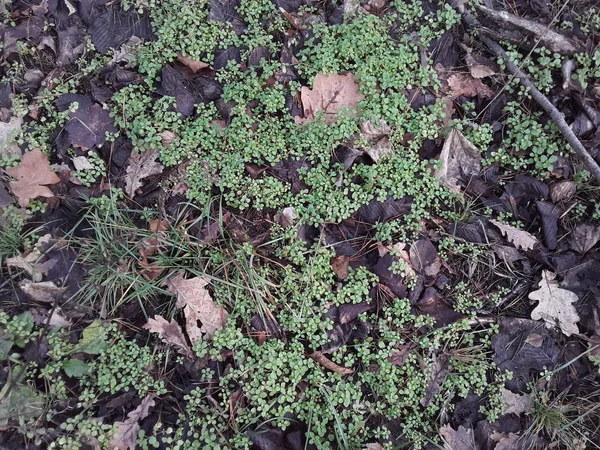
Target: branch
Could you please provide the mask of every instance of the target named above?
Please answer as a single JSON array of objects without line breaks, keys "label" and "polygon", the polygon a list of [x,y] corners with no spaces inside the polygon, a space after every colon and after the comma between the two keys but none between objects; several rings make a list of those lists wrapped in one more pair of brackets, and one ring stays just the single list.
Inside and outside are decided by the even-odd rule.
[{"label": "branch", "polygon": [[[519,79],[522,85],[528,89],[532,97],[550,117],[554,122],[571,147],[600,185],[600,167],[594,159],[588,152],[567,123],[563,116],[544,94],[537,89],[535,85],[521,69],[514,64],[501,46],[490,38],[478,32],[480,39],[495,55],[503,60],[509,72]],[[457,0],[449,0],[449,3],[462,15],[464,23],[469,27],[475,30],[478,30],[478,23],[474,17]]]}]

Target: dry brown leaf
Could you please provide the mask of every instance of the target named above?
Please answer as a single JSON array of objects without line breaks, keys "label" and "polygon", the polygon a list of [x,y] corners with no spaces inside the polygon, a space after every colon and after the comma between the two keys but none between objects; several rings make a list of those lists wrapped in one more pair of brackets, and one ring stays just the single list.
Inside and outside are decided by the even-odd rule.
[{"label": "dry brown leaf", "polygon": [[355,110],[358,104],[364,97],[360,94],[358,85],[354,80],[354,76],[349,73],[345,75],[339,75],[335,74],[329,75],[317,74],[314,81],[312,90],[305,86],[301,90],[301,99],[303,107],[304,118],[295,117],[296,124],[301,124],[313,120],[319,111],[325,112],[325,122],[329,124],[335,122],[339,110],[343,107],[348,107]]},{"label": "dry brown leaf", "polygon": [[[180,270],[177,275],[166,282],[169,291],[177,295],[176,304],[177,308],[183,308],[186,321],[186,330],[190,339],[193,344],[203,339],[203,335],[210,339],[218,329],[222,328],[227,319],[227,311],[222,307],[216,305],[206,288],[208,281],[202,277],[196,277],[188,279],[184,279],[184,271]],[[199,320],[202,324],[201,329],[196,325]]]},{"label": "dry brown leaf", "polygon": [[17,181],[10,181],[10,186],[14,195],[18,198],[20,206],[24,207],[28,205],[30,200],[40,197],[44,197],[49,198],[54,196],[53,192],[46,186],[60,182],[60,178],[54,172],[51,168],[47,158],[38,148],[24,154],[21,160],[21,164],[15,167],[7,168],[6,173]]},{"label": "dry brown leaf", "polygon": [[[495,445],[494,450],[511,450],[519,448],[518,441],[521,435],[513,433],[495,433],[497,432],[491,434],[491,439],[498,443]],[[520,448],[528,448],[524,446]]]},{"label": "dry brown leaf", "polygon": [[348,267],[350,261],[350,257],[346,255],[338,255],[340,256],[332,257],[330,261],[332,268],[336,274],[339,279],[342,280],[348,277],[349,273]]},{"label": "dry brown leaf", "polygon": [[444,440],[444,450],[476,450],[477,447],[474,440],[473,430],[470,428],[466,428],[461,425],[455,431],[450,425],[446,425],[439,428],[439,433]]},{"label": "dry brown leaf", "polygon": [[362,450],[385,450],[383,446],[377,443],[367,443],[364,449]]},{"label": "dry brown leaf", "polygon": [[491,76],[499,72],[499,68],[496,63],[480,55],[474,54],[468,51],[465,57],[465,61],[469,68],[470,73],[473,78],[479,79]]},{"label": "dry brown leaf", "polygon": [[437,253],[435,246],[428,239],[421,239],[416,241],[410,246],[409,255],[412,268],[419,273],[429,278],[435,278],[441,270],[442,262]]},{"label": "dry brown leaf", "polygon": [[600,239],[600,229],[594,225],[588,224],[579,224],[572,232],[570,239],[570,244],[573,249],[582,255],[586,253],[596,245]]},{"label": "dry brown leaf", "polygon": [[442,385],[449,371],[449,358],[446,354],[434,355],[432,357],[432,364],[431,371],[428,383],[426,387],[424,397],[420,400],[420,404],[425,407],[428,407],[434,399],[435,395],[442,391]]},{"label": "dry brown leaf", "polygon": [[504,388],[501,389],[502,398],[502,402],[504,406],[504,414],[508,414],[512,413],[518,415],[530,412],[533,404],[533,400],[529,395],[525,394],[516,394],[509,390]]},{"label": "dry brown leaf", "polygon": [[185,337],[181,328],[174,319],[169,322],[161,316],[156,315],[154,319],[150,318],[143,327],[151,332],[157,333],[164,342],[176,346],[179,352],[191,358],[194,354],[192,350],[185,339]]},{"label": "dry brown leaf", "polygon": [[164,147],[169,147],[172,142],[177,138],[177,134],[171,131],[167,130],[157,134],[161,137],[161,142]]},{"label": "dry brown leaf", "polygon": [[542,279],[539,284],[540,289],[529,294],[530,299],[539,302],[538,306],[531,312],[531,319],[536,320],[544,319],[547,328],[552,328],[557,325],[566,336],[579,333],[577,322],[579,322],[580,318],[573,304],[578,300],[578,296],[574,292],[561,288],[556,280],[556,274],[552,272],[544,270],[542,273]]},{"label": "dry brown leaf", "polygon": [[158,150],[153,150],[142,153],[136,153],[129,158],[129,164],[126,170],[125,183],[126,181],[125,192],[129,197],[133,197],[137,189],[142,187],[142,179],[162,173],[164,166],[156,161],[158,154]]},{"label": "dry brown leaf", "polygon": [[393,353],[387,358],[388,361],[397,366],[402,366],[407,360],[409,356],[412,349],[417,346],[413,342],[409,342],[401,347],[400,350]]},{"label": "dry brown leaf", "polygon": [[461,180],[469,178],[478,174],[481,168],[481,154],[480,150],[464,137],[461,132],[453,128],[446,139],[440,155],[441,167],[435,174],[441,184],[445,185],[453,192],[460,193],[462,184]]},{"label": "dry brown leaf", "polygon": [[369,145],[360,149],[368,154],[375,163],[385,154],[389,154],[393,152],[393,148],[388,136],[390,135],[391,129],[385,120],[380,120],[379,124],[375,125],[372,121],[368,120],[361,123],[361,138],[366,139]]},{"label": "dry brown leaf", "polygon": [[526,250],[532,250],[538,241],[534,236],[529,233],[525,231],[509,225],[506,225],[498,221],[494,220],[489,221],[498,228],[506,238],[518,248]]},{"label": "dry brown leaf", "polygon": [[52,281],[40,282],[36,283],[28,280],[24,280],[19,285],[21,290],[34,301],[45,302],[53,302],[66,291],[67,287],[59,287]]},{"label": "dry brown leaf", "polygon": [[156,404],[155,403],[151,395],[147,395],[136,409],[128,413],[127,419],[124,421],[117,421],[113,424],[116,428],[116,433],[110,443],[110,449],[127,450],[134,450],[137,446],[138,434],[140,430],[139,421],[143,419],[149,415],[149,409]]},{"label": "dry brown leaf", "polygon": [[569,180],[564,180],[551,185],[549,189],[552,202],[557,203],[566,200],[568,200],[575,195],[577,187],[577,183],[573,181]]},{"label": "dry brown leaf", "polygon": [[189,68],[192,72],[196,73],[203,69],[210,67],[210,64],[192,59],[184,56],[182,54],[178,54],[177,59],[180,62]]},{"label": "dry brown leaf", "polygon": [[483,98],[490,98],[494,96],[494,92],[479,79],[474,78],[469,74],[454,74],[448,78],[447,82],[451,90],[452,97],[456,98],[460,96],[471,97],[479,96]]}]

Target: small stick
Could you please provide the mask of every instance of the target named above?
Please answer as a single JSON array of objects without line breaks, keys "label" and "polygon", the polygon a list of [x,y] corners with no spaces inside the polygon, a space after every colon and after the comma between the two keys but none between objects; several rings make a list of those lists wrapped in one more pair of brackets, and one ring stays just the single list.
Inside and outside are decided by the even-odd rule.
[{"label": "small stick", "polygon": [[[479,32],[479,39],[497,56],[503,60],[509,72],[513,75],[518,78],[522,85],[528,89],[532,97],[552,119],[573,150],[585,165],[587,169],[594,177],[600,185],[600,166],[589,153],[574,133],[565,120],[563,116],[544,94],[537,89],[535,85],[521,69],[514,64],[500,45],[493,40]],[[476,30],[478,24],[475,18],[461,5],[455,0],[450,0],[450,4],[462,15],[464,23],[469,27]]]}]

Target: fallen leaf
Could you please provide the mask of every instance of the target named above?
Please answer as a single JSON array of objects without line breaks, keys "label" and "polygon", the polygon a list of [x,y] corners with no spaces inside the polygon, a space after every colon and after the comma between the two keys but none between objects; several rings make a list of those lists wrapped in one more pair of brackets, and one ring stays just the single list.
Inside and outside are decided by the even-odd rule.
[{"label": "fallen leaf", "polygon": [[583,255],[586,253],[596,245],[600,239],[600,229],[594,225],[588,224],[580,224],[573,230],[569,241],[572,249]]},{"label": "fallen leaf", "polygon": [[577,183],[573,181],[569,180],[564,180],[554,184],[550,186],[549,191],[552,202],[557,203],[571,198],[575,195],[577,187]]},{"label": "fallen leaf", "polygon": [[341,280],[345,279],[349,275],[348,266],[350,259],[350,257],[346,255],[339,255],[331,258],[331,265],[338,278]]},{"label": "fallen leaf", "polygon": [[430,279],[437,276],[441,268],[442,262],[437,253],[437,251],[431,242],[425,239],[422,239],[415,242],[411,245],[409,253],[410,257],[410,262],[415,271]]},{"label": "fallen leaf", "polygon": [[474,54],[472,52],[468,51],[465,57],[465,61],[469,69],[470,73],[473,78],[479,79],[491,76],[499,72],[499,68],[497,64],[489,59],[484,57],[480,55]]},{"label": "fallen leaf", "polygon": [[544,319],[547,328],[551,328],[558,325],[563,333],[567,336],[574,334],[579,333],[577,323],[580,319],[575,308],[572,304],[578,300],[578,296],[574,292],[560,288],[558,283],[555,279],[557,274],[544,270],[542,273],[542,279],[539,284],[540,289],[529,294],[529,299],[540,302],[532,312],[530,317],[534,320]]},{"label": "fallen leaf", "polygon": [[287,207],[282,210],[281,214],[277,214],[273,217],[277,223],[286,228],[291,226],[295,223],[298,218],[293,207]]},{"label": "fallen leaf", "polygon": [[149,409],[156,404],[155,403],[151,395],[147,395],[136,409],[128,413],[127,419],[124,421],[117,421],[113,424],[116,428],[116,433],[109,445],[111,449],[126,450],[134,450],[137,446],[138,434],[140,430],[139,421],[143,419],[149,415]]},{"label": "fallen leaf", "polygon": [[[192,344],[202,340],[204,335],[210,339],[218,329],[223,327],[227,319],[227,311],[222,307],[216,305],[206,287],[208,283],[207,279],[200,277],[196,277],[188,279],[184,279],[184,271],[180,270],[177,275],[166,282],[169,291],[177,295],[176,304],[177,308],[183,308],[186,321],[186,330]],[[203,324],[200,329],[197,324],[198,320]]]},{"label": "fallen leaf", "polygon": [[53,192],[46,186],[60,182],[60,179],[51,168],[47,158],[38,148],[26,153],[21,157],[21,163],[19,166],[7,168],[6,173],[17,181],[10,181],[10,186],[14,195],[18,198],[20,206],[24,207],[28,205],[30,200],[40,197],[44,197],[49,198],[54,196]]},{"label": "fallen leaf", "polygon": [[504,406],[504,414],[514,414],[519,415],[523,413],[529,413],[531,410],[533,404],[533,400],[529,395],[525,394],[516,394],[509,390],[504,388],[501,389],[502,398],[502,402]]},{"label": "fallen leaf", "polygon": [[385,450],[383,446],[377,443],[367,443],[364,449],[362,450]]},{"label": "fallen leaf", "polygon": [[494,220],[489,221],[498,228],[506,238],[518,248],[526,250],[532,250],[538,242],[536,238],[529,233],[525,231],[509,225],[506,225],[498,221]]},{"label": "fallen leaf", "polygon": [[161,142],[164,147],[169,147],[172,142],[177,138],[177,134],[171,131],[167,130],[157,134],[161,137]]},{"label": "fallen leaf", "polygon": [[101,353],[108,345],[107,339],[108,335],[108,330],[100,320],[95,320],[85,328],[82,333],[82,338],[78,341],[73,350],[73,353],[84,353],[93,355]]},{"label": "fallen leaf", "polygon": [[461,132],[453,128],[446,139],[440,155],[441,167],[435,174],[441,184],[447,186],[453,193],[460,193],[463,182],[468,182],[471,177],[479,174],[481,167],[481,154],[480,150],[464,137]]},{"label": "fallen leaf", "polygon": [[185,339],[185,337],[181,328],[173,318],[169,323],[163,316],[156,315],[154,319],[150,318],[146,324],[143,327],[151,332],[157,333],[163,342],[176,346],[179,352],[191,358],[194,354],[192,350]]},{"label": "fallen leaf", "polygon": [[434,355],[432,357],[431,372],[429,376],[429,381],[426,387],[424,397],[420,400],[420,404],[425,407],[428,407],[432,402],[436,394],[442,391],[442,385],[449,371],[449,358],[446,354]]},{"label": "fallen leaf", "polygon": [[521,436],[519,434],[511,433],[495,433],[497,432],[491,434],[491,439],[498,443],[496,445],[493,450],[511,450],[519,448],[518,443]]},{"label": "fallen leaf", "polygon": [[77,156],[72,158],[72,160],[74,167],[77,171],[82,170],[90,170],[95,168],[95,167],[89,160],[86,156]]},{"label": "fallen leaf", "polygon": [[34,301],[45,302],[54,302],[62,294],[66,291],[67,287],[59,287],[52,281],[40,282],[36,283],[28,280],[24,280],[19,285],[21,290]]},{"label": "fallen leaf", "polygon": [[412,349],[416,347],[416,343],[410,342],[407,344],[402,346],[400,350],[391,354],[387,359],[388,361],[397,366],[402,366],[407,360],[409,356]]},{"label": "fallen leaf", "polygon": [[56,260],[52,259],[42,262],[45,257],[35,250],[25,255],[18,255],[5,260],[7,267],[13,267],[22,269],[28,273],[33,282],[40,282],[56,262]]},{"label": "fallen leaf", "polygon": [[368,120],[361,123],[361,138],[366,139],[369,145],[360,149],[368,154],[376,164],[383,155],[392,153],[393,151],[392,145],[388,137],[392,130],[385,120],[380,120],[379,124],[375,125],[372,121]]},{"label": "fallen leaf", "polygon": [[444,450],[476,450],[473,432],[472,428],[466,428],[460,425],[456,431],[449,425],[444,425],[439,430],[439,434],[444,440]]},{"label": "fallen leaf", "polygon": [[129,160],[129,164],[126,170],[125,183],[126,181],[125,191],[128,196],[133,198],[138,188],[142,186],[142,179],[162,173],[164,166],[156,161],[158,154],[158,150],[152,150],[141,153],[137,153],[131,156]]},{"label": "fallen leaf", "polygon": [[0,156],[20,155],[21,152],[18,146],[15,142],[15,138],[20,134],[23,121],[22,117],[12,116],[8,122],[4,122],[0,120]]},{"label": "fallen leaf", "polygon": [[364,97],[360,94],[358,85],[354,80],[354,76],[349,73],[345,75],[332,74],[332,75],[317,74],[314,80],[312,90],[304,85],[301,90],[301,99],[303,107],[304,118],[295,117],[296,124],[302,124],[313,120],[319,111],[325,112],[325,122],[329,124],[335,122],[339,110],[343,107],[348,107],[355,110],[358,104]]},{"label": "fallen leaf", "polygon": [[451,90],[452,97],[455,98],[462,96],[470,98],[472,97],[479,96],[483,98],[490,98],[494,96],[494,92],[479,79],[474,78],[469,74],[454,74],[448,78],[448,84]]},{"label": "fallen leaf", "polygon": [[177,60],[181,63],[188,67],[192,72],[196,73],[205,68],[211,67],[210,66],[210,64],[192,59],[184,56],[182,54],[178,54],[177,56]]}]

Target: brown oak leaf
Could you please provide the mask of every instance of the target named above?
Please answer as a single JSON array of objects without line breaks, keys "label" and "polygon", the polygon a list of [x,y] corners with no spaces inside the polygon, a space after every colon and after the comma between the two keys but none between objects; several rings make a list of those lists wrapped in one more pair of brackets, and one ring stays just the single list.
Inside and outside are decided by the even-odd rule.
[{"label": "brown oak leaf", "polygon": [[479,96],[483,98],[489,98],[494,96],[494,92],[479,79],[474,78],[468,74],[454,74],[448,78],[447,82],[451,90],[452,97],[456,98],[460,96],[471,97]]},{"label": "brown oak leaf", "polygon": [[132,155],[129,160],[129,164],[126,170],[125,183],[126,181],[125,192],[130,197],[134,197],[136,190],[142,186],[142,179],[162,173],[164,166],[156,161],[158,154],[157,150],[143,152]]},{"label": "brown oak leaf", "polygon": [[47,158],[39,149],[35,149],[23,155],[20,165],[15,167],[7,168],[6,173],[16,180],[10,182],[10,186],[14,195],[18,198],[19,204],[22,207],[28,206],[30,200],[40,197],[44,197],[49,198],[54,196],[53,192],[46,186],[57,183],[61,180],[51,168]]},{"label": "brown oak leaf", "polygon": [[129,413],[125,421],[118,421],[114,423],[116,430],[116,434],[110,442],[110,449],[127,450],[133,450],[137,448],[138,432],[139,434],[140,428],[139,421],[145,418],[149,415],[149,409],[156,404],[155,403],[151,395],[147,395],[142,401],[140,405]]},{"label": "brown oak leaf", "polygon": [[143,327],[151,332],[157,333],[164,342],[176,346],[179,352],[189,357],[193,357],[193,352],[185,339],[185,337],[181,328],[173,318],[169,323],[163,316],[156,315],[154,319],[150,319]]},{"label": "brown oak leaf", "polygon": [[[177,295],[176,306],[183,309],[186,320],[186,330],[190,339],[193,344],[203,339],[203,334],[207,338],[211,338],[217,330],[223,327],[227,319],[227,311],[222,307],[216,305],[206,287],[209,281],[202,277],[196,277],[188,279],[184,279],[184,271],[180,270],[177,275],[166,282],[169,291]],[[198,320],[203,324],[200,328],[197,324]]]},{"label": "brown oak leaf", "polygon": [[305,86],[302,87],[301,94],[301,99],[303,107],[304,118],[296,117],[295,120],[298,125],[313,120],[319,111],[325,112],[325,122],[329,124],[335,121],[340,108],[347,107],[356,110],[358,103],[365,97],[359,93],[359,86],[354,80],[354,76],[350,73],[343,75],[334,74],[330,75],[317,74],[314,81],[312,90]]}]

